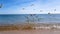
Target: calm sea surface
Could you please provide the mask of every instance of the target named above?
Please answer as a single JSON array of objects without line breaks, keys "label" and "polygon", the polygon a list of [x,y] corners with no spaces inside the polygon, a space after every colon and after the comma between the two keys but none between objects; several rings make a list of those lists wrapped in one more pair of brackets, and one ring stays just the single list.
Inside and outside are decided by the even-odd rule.
[{"label": "calm sea surface", "polygon": [[[45,23],[43,22],[47,23],[50,23],[55,22],[56,23],[60,23],[60,14],[37,14],[32,16],[29,14],[16,14],[14,15],[12,14],[8,15],[0,15],[0,24],[10,24],[19,23],[23,23],[28,21],[33,22],[40,22]],[[27,18],[28,18],[28,19],[27,20]]]}]

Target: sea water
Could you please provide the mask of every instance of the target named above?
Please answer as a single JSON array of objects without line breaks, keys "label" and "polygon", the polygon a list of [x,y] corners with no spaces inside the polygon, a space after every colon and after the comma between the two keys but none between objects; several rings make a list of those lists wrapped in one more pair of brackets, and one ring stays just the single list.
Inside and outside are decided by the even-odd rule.
[{"label": "sea water", "polygon": [[36,14],[32,16],[29,14],[4,14],[6,15],[2,14],[0,16],[0,24],[15,24],[20,23],[24,23],[29,21],[30,22],[43,23],[60,23],[60,14]]}]

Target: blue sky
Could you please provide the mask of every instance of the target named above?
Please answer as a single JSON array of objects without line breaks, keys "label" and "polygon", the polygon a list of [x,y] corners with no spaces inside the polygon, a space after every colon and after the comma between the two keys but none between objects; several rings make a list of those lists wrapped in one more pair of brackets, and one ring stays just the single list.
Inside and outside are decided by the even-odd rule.
[{"label": "blue sky", "polygon": [[[40,14],[43,13],[42,14],[50,12],[51,13],[56,13],[60,13],[60,0],[0,0],[0,3],[4,4],[3,5],[2,9],[1,7],[0,10],[0,14]],[[56,11],[54,12],[54,9],[56,9]],[[40,11],[41,9],[42,11],[41,13]],[[32,6],[30,5],[35,4]],[[24,10],[22,9],[25,8]]]}]

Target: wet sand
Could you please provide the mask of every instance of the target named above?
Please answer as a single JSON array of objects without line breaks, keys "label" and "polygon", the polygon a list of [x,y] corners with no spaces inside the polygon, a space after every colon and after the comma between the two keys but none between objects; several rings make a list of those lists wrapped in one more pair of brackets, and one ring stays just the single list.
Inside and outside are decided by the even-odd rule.
[{"label": "wet sand", "polygon": [[60,31],[58,30],[50,31],[52,30],[18,30],[20,31],[16,30],[14,31],[0,31],[0,34],[60,34]]}]

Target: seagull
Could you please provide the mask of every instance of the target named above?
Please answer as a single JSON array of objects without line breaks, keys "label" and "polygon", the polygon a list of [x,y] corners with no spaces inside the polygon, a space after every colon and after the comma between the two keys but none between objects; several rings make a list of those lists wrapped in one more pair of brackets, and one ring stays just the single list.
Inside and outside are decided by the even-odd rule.
[{"label": "seagull", "polygon": [[48,14],[50,14],[49,12]]},{"label": "seagull", "polygon": [[34,6],[34,4],[30,5],[33,6]]},{"label": "seagull", "polygon": [[56,11],[56,9],[53,10]]},{"label": "seagull", "polygon": [[2,8],[2,4],[0,4],[0,8]]},{"label": "seagull", "polygon": [[25,8],[22,8],[22,10],[25,10]]},{"label": "seagull", "polygon": [[43,10],[40,10],[40,12],[43,12]]}]

